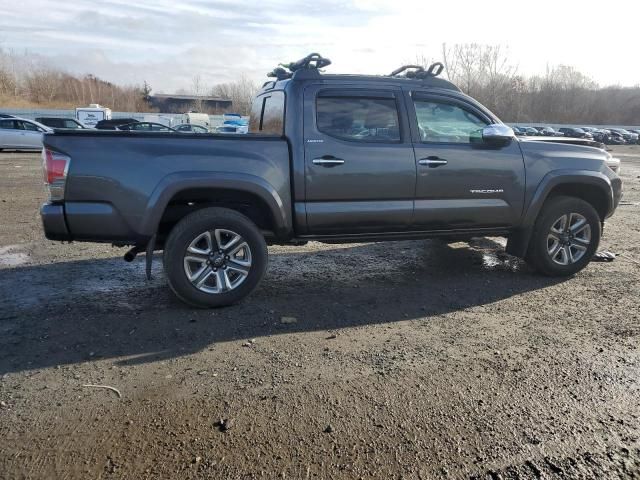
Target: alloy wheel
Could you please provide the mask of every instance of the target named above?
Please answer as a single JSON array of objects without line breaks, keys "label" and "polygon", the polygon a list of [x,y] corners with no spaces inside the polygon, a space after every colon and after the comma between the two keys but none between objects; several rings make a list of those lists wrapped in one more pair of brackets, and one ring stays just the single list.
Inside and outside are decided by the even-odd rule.
[{"label": "alloy wheel", "polygon": [[185,274],[190,282],[196,289],[209,294],[218,294],[234,290],[246,280],[251,269],[252,263],[251,250],[246,240],[238,233],[225,229],[214,229],[200,234],[194,238],[186,249],[183,262]]},{"label": "alloy wheel", "polygon": [[547,253],[554,263],[565,266],[573,264],[579,261],[585,254],[591,242],[591,227],[587,220],[583,215],[576,213],[568,213],[560,217],[553,223],[547,236]]}]

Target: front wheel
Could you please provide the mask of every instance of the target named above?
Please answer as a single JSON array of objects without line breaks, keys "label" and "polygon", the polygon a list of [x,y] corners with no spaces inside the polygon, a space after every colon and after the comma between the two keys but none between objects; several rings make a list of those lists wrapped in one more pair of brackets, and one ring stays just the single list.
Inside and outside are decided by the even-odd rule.
[{"label": "front wheel", "polygon": [[546,275],[553,276],[571,276],[586,267],[597,250],[601,235],[601,222],[598,214],[592,205],[581,199],[572,197],[558,196],[550,199],[546,202],[535,224],[526,260],[533,268]]},{"label": "front wheel", "polygon": [[223,208],[206,208],[190,214],[182,220],[172,229],[164,248],[164,266],[170,288],[179,298],[190,305],[204,308],[226,306],[237,302],[252,292],[257,286],[265,273],[268,257],[267,247],[263,236],[253,222],[243,215],[235,211]]}]

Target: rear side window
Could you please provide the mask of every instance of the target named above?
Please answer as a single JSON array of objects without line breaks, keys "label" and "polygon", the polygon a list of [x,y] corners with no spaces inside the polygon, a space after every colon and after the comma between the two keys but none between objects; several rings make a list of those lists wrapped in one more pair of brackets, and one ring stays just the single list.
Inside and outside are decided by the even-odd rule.
[{"label": "rear side window", "polygon": [[442,102],[415,100],[415,107],[418,125],[422,142],[465,143],[471,143],[473,139],[482,137],[482,130],[488,123],[481,119],[475,114],[456,105]]},{"label": "rear side window", "polygon": [[365,142],[400,142],[400,136],[399,119],[396,101],[392,99],[369,98],[363,97],[321,97],[316,100],[317,127],[319,131],[329,136],[343,140]]},{"label": "rear side window", "polygon": [[256,98],[253,103],[249,123],[249,132],[281,136],[284,132],[285,96],[283,92],[279,91],[275,91],[270,93]]},{"label": "rear side window", "polygon": [[18,129],[18,122],[17,122],[13,120],[0,120],[0,128],[5,129]]}]

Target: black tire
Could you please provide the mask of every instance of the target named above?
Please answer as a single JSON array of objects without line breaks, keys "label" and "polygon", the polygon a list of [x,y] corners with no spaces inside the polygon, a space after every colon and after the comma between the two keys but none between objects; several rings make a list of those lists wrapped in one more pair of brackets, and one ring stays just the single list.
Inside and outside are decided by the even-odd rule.
[{"label": "black tire", "polygon": [[[546,201],[536,221],[530,241],[526,260],[529,265],[539,272],[548,276],[570,276],[585,268],[591,260],[598,247],[601,235],[601,220],[595,208],[587,202],[579,198],[563,196],[555,196]],[[565,265],[561,265],[553,259],[552,253],[557,244],[553,237],[562,238],[551,229],[563,224],[556,223],[563,217],[572,214],[578,214],[572,217],[575,226],[580,220],[580,215],[584,218],[590,229],[589,233],[590,239],[583,253],[568,245],[559,248],[566,248],[570,250],[570,254],[559,252],[560,255],[555,255],[557,260],[580,255],[578,259]],[[563,236],[562,240],[569,242],[577,242],[577,238]],[[583,231],[580,235],[587,236]],[[579,244],[584,247],[584,243]]]},{"label": "black tire", "polygon": [[[265,273],[268,261],[268,253],[266,243],[260,231],[252,221],[238,212],[223,208],[214,207],[202,209],[191,214],[182,219],[171,231],[164,246],[164,267],[169,285],[178,298],[190,305],[201,308],[208,308],[226,306],[236,303],[251,293],[257,286]],[[191,243],[202,234],[217,229],[228,230],[238,234],[249,247],[251,264],[248,273],[240,284],[232,289],[218,293],[210,293],[202,291],[190,281],[185,270],[189,268],[185,264],[185,256]]]}]

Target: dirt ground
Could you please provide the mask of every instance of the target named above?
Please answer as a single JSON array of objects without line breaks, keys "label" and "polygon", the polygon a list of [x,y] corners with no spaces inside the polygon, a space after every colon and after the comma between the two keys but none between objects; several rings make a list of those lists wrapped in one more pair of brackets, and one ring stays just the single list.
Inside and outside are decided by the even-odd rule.
[{"label": "dirt ground", "polygon": [[[0,152],[0,479],[289,478],[425,478],[529,479],[538,478],[640,478],[640,146],[615,148],[622,161],[626,195],[615,216],[608,221],[601,247],[619,254],[614,263],[595,263],[573,278],[562,280],[539,277],[518,260],[504,254],[499,239],[477,239],[469,244],[422,241],[334,246],[311,243],[303,247],[272,247],[268,274],[258,290],[240,305],[211,311],[193,310],[177,301],[166,286],[159,261],[155,261],[153,281],[144,280],[144,255],[129,265],[120,259],[125,250],[103,245],[53,243],[43,238],[37,209],[45,197],[38,154]],[[113,386],[120,392],[90,387],[86,384]]]}]

